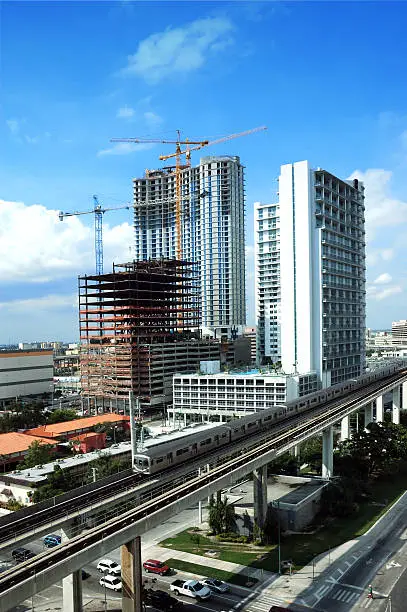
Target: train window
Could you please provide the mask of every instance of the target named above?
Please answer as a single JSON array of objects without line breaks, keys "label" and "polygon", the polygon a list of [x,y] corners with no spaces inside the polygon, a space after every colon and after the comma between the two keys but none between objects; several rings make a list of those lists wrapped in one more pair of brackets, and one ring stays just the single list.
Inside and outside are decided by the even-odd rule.
[{"label": "train window", "polygon": [[211,437],[210,439],[209,437],[207,440],[206,438],[206,444],[210,444],[212,441]]},{"label": "train window", "polygon": [[176,451],[176,455],[179,456],[188,452],[189,450],[189,448],[182,448],[184,449],[179,449]]},{"label": "train window", "polygon": [[160,463],[164,462],[163,461],[163,457],[160,457],[155,460],[157,464]]},{"label": "train window", "polygon": [[[240,429],[241,431],[245,431],[245,427],[243,424]],[[236,431],[238,431],[237,429]]]},{"label": "train window", "polygon": [[223,433],[221,437],[224,438],[226,438],[227,434],[225,433]]},{"label": "train window", "polygon": [[202,446],[206,445],[206,440],[204,440],[200,442],[200,446],[202,447]]},{"label": "train window", "polygon": [[214,441],[217,442],[219,441],[219,436],[217,435],[214,436]]}]

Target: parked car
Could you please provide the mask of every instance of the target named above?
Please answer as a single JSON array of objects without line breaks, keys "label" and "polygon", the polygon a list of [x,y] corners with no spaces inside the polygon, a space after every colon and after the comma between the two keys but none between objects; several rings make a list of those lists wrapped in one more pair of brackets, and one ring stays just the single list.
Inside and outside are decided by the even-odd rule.
[{"label": "parked car", "polygon": [[211,591],[218,593],[224,593],[229,592],[230,588],[228,584],[218,579],[210,578],[206,578],[201,581],[205,586],[209,587]]},{"label": "parked car", "polygon": [[182,602],[181,602],[164,591],[158,590],[154,590],[150,589],[146,591],[145,599],[146,603],[151,605],[158,610],[165,612],[169,612],[174,610],[180,610],[183,606]]},{"label": "parked car", "polygon": [[103,559],[98,563],[97,568],[97,570],[102,573],[106,573],[115,576],[120,576],[121,572],[121,566],[116,562],[112,560],[108,559]]},{"label": "parked car", "polygon": [[61,536],[53,534],[49,534],[43,538],[43,543],[47,548],[56,546],[60,544],[62,540]]},{"label": "parked car", "polygon": [[177,579],[170,584],[170,590],[174,592],[175,595],[185,595],[194,598],[198,601],[210,599],[212,593],[210,589],[201,582],[196,580],[183,580]]},{"label": "parked car", "polygon": [[20,563],[27,560],[32,558],[36,556],[35,555],[31,550],[21,547],[20,548],[14,549],[11,554],[13,559],[16,563]]},{"label": "parked car", "polygon": [[110,574],[106,574],[102,578],[101,577],[99,582],[101,586],[108,588],[117,592],[122,590],[122,584],[121,579],[116,576],[114,576]]},{"label": "parked car", "polygon": [[144,568],[147,573],[149,572],[158,574],[162,576],[168,574],[170,571],[170,567],[166,565],[162,562],[157,560],[149,559],[142,564]]}]

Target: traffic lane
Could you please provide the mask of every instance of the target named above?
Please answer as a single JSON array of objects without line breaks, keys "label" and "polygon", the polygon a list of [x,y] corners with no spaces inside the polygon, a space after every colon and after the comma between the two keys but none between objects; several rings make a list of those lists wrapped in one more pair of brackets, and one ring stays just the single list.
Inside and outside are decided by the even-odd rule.
[{"label": "traffic lane", "polygon": [[[383,607],[380,602],[387,600],[385,596],[386,590],[385,581],[376,579],[380,574],[384,575],[387,564],[382,562],[387,560],[399,551],[403,543],[401,536],[404,530],[404,525],[397,525],[392,533],[385,538],[381,538],[374,544],[368,547],[360,554],[351,554],[344,561],[341,567],[337,567],[323,585],[316,590],[315,594],[318,599],[317,607],[328,611],[332,610],[340,612],[346,612],[351,608],[358,609],[373,606],[371,610],[379,611]],[[369,584],[372,584],[375,595],[375,603],[367,601],[368,589]],[[407,513],[403,513],[403,518],[407,517]]]},{"label": "traffic lane", "polygon": [[[234,587],[231,587],[231,592],[223,594],[213,593],[211,599],[201,602],[197,602],[186,596],[180,596],[176,598],[186,606],[188,606],[188,610],[205,610],[222,611],[226,609],[228,610],[233,608],[241,603],[243,597],[248,593],[240,594],[234,591]],[[152,588],[155,590],[162,590],[167,592],[174,596],[174,594],[170,589],[170,585],[174,579],[175,573],[171,573],[173,574],[161,577],[159,576],[152,578],[150,573],[147,578],[143,578],[143,582],[147,588]],[[190,577],[183,576],[179,573],[176,573],[177,577],[184,579],[190,579]],[[151,581],[155,579],[155,583]]]},{"label": "traffic lane", "polygon": [[404,570],[394,586],[391,591],[391,612],[405,612],[407,605],[407,575],[406,570]]}]

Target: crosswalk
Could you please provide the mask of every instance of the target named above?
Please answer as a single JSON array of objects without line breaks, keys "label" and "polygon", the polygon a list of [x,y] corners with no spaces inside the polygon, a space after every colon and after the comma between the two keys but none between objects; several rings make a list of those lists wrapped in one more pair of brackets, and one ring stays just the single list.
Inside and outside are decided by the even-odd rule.
[{"label": "crosswalk", "polygon": [[348,588],[340,588],[336,585],[329,584],[321,587],[315,592],[319,602],[323,598],[327,598],[335,600],[343,604],[346,604],[349,609],[358,603],[358,607],[363,609],[368,608],[373,601],[367,597],[366,591],[356,592]]},{"label": "crosswalk", "polygon": [[245,608],[245,612],[269,612],[272,605],[279,606],[283,606],[288,603],[281,598],[279,598],[274,596],[267,592],[263,592],[263,593],[251,601]]}]

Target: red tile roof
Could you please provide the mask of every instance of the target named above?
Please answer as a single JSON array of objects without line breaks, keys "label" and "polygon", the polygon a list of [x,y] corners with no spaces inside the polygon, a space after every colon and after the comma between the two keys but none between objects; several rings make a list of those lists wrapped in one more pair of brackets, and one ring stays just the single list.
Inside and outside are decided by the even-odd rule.
[{"label": "red tile roof", "polygon": [[0,456],[5,456],[26,451],[31,444],[36,440],[41,443],[53,446],[52,442],[48,439],[36,436],[28,435],[24,433],[11,432],[0,434]]},{"label": "red tile roof", "polygon": [[24,434],[33,435],[38,435],[49,438],[56,438],[65,435],[83,431],[84,429],[88,429],[98,424],[105,423],[117,424],[129,422],[130,418],[128,416],[118,415],[114,413],[105,414],[77,419],[70,421],[48,425],[41,426],[33,429],[27,430]]}]

